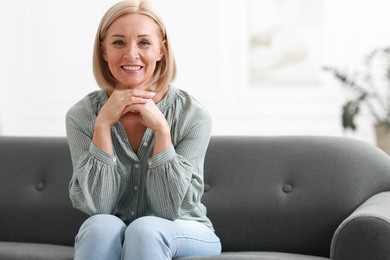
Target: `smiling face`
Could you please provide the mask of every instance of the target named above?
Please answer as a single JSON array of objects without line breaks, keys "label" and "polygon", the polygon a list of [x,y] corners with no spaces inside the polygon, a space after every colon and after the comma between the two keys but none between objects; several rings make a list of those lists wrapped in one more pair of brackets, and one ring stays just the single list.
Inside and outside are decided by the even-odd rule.
[{"label": "smiling face", "polygon": [[159,31],[158,25],[148,16],[134,13],[122,16],[112,23],[106,34],[102,44],[103,58],[107,63],[111,73],[117,81],[115,88],[122,89],[136,88],[141,89],[153,90],[154,72],[156,67],[156,63],[162,59],[163,55],[162,40]]}]

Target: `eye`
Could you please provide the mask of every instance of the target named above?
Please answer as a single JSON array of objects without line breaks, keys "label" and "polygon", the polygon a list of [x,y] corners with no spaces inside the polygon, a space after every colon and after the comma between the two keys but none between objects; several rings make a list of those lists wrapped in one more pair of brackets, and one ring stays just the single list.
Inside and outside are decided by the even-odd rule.
[{"label": "eye", "polygon": [[151,43],[149,41],[145,40],[141,40],[139,43],[139,44],[141,47],[145,47],[151,45]]},{"label": "eye", "polygon": [[120,46],[124,46],[125,45],[124,41],[120,40],[117,40],[113,42],[113,45]]}]

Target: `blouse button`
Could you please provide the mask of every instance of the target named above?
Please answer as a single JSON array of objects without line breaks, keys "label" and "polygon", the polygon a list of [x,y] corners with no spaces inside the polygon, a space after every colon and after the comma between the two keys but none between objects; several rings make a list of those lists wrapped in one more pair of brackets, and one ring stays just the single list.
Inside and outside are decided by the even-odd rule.
[{"label": "blouse button", "polygon": [[134,168],[135,167],[137,170],[139,168],[139,164],[135,164]]},{"label": "blouse button", "polygon": [[147,142],[143,142],[143,146],[146,147],[148,146],[148,143]]},{"label": "blouse button", "polygon": [[134,190],[137,191],[138,190],[138,186],[134,186]]}]

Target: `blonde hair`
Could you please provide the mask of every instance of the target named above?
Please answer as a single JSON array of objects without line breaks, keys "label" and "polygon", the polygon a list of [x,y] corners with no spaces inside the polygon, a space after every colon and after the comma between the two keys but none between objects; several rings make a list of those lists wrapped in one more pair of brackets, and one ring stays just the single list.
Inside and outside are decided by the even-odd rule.
[{"label": "blonde hair", "polygon": [[164,54],[161,60],[157,62],[155,71],[154,72],[154,81],[157,87],[156,90],[169,84],[175,79],[176,73],[176,64],[169,39],[166,30],[166,28],[161,18],[154,10],[150,2],[143,0],[124,0],[112,6],[105,14],[101,20],[95,37],[93,57],[93,70],[96,81],[100,88],[104,90],[111,90],[115,88],[116,80],[111,73],[107,63],[104,59],[102,53],[102,45],[108,30],[112,23],[120,17],[124,15],[136,13],[145,15],[153,19],[158,26]]}]

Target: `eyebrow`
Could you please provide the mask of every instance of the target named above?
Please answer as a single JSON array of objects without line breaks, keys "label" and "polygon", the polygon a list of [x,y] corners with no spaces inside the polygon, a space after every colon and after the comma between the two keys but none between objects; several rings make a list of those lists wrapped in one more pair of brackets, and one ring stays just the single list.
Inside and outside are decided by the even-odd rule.
[{"label": "eyebrow", "polygon": [[[112,38],[117,37],[124,38],[125,36],[126,35],[118,34],[114,34],[110,37]],[[137,36],[138,38],[143,37],[152,37],[152,35],[148,34],[141,34]]]}]

